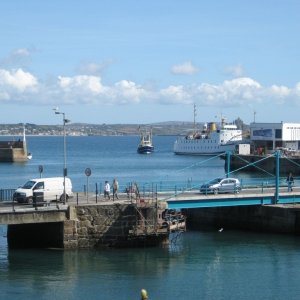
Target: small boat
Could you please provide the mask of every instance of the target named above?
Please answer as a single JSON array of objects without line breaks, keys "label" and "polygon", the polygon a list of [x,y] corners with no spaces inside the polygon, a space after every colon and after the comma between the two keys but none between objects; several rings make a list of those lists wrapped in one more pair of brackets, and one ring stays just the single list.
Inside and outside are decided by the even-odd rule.
[{"label": "small boat", "polygon": [[154,151],[154,147],[152,141],[152,130],[148,130],[144,131],[140,131],[140,142],[138,146],[137,152],[141,154],[149,154],[153,152]]},{"label": "small boat", "polygon": [[32,158],[32,154],[30,153],[28,153],[27,158],[29,160],[33,159]]}]

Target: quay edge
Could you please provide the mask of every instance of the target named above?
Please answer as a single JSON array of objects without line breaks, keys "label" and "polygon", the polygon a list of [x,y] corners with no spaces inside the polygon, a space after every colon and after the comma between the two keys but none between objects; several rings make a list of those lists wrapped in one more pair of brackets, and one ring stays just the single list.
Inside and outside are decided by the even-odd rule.
[{"label": "quay edge", "polygon": [[204,227],[222,228],[243,230],[257,232],[265,232],[283,234],[291,234],[300,235],[300,204],[289,204],[279,205],[244,206],[228,207],[206,208],[188,210],[186,214],[188,222],[188,229],[193,229],[198,230]]},{"label": "quay edge", "polygon": [[[157,227],[155,223],[157,211],[156,207],[140,207],[147,221],[143,222],[140,218],[137,219],[138,212],[134,204],[104,203],[100,204],[92,204],[70,205],[65,212],[52,210],[52,212],[33,211],[29,213],[11,214],[9,221],[7,237],[9,248],[47,248],[74,249],[87,249],[107,247],[134,247],[159,246],[168,244],[170,230],[163,226]],[[280,205],[266,205],[208,208],[187,209],[183,212],[186,217],[188,230],[200,230],[208,226],[218,228],[245,230],[261,232],[292,234],[300,235],[300,204],[290,204]]]},{"label": "quay edge", "polygon": [[165,211],[165,203],[159,204],[159,207],[155,206],[148,206],[143,202],[137,210],[137,205],[130,203],[112,203],[102,204],[90,204],[70,205],[65,212],[65,217],[62,221],[62,213],[54,210],[52,212],[34,211],[30,213],[23,213],[12,215],[7,219],[9,222],[7,233],[8,244],[9,248],[46,248],[79,249],[110,247],[138,247],[164,245],[168,243],[169,233],[174,230],[163,221],[162,216]]},{"label": "quay edge", "polygon": [[[272,155],[268,156],[254,155],[232,154],[228,157],[227,155],[220,156],[225,160],[225,171],[228,172],[228,166],[229,164],[230,172],[238,170],[242,172],[261,172],[261,170],[272,174],[276,174],[276,157]],[[287,176],[291,171],[294,176],[300,176],[300,158],[294,158],[280,157],[279,162],[279,166],[280,176]]]}]

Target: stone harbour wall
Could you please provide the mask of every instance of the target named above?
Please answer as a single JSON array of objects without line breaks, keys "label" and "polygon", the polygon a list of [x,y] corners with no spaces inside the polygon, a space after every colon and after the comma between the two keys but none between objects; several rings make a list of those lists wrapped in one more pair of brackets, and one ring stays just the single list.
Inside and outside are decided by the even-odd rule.
[{"label": "stone harbour wall", "polygon": [[281,233],[300,234],[300,206],[296,205],[271,205],[269,206],[248,206],[228,207],[210,208],[192,209],[187,211],[187,216],[188,228],[200,229],[205,226],[211,226],[217,228],[225,227],[228,228],[266,232]]},{"label": "stone harbour wall", "polygon": [[128,243],[128,235],[129,231],[136,223],[136,211],[133,205],[130,204],[124,205],[117,204],[113,205],[92,205],[76,206],[70,207],[70,219],[64,222],[64,249],[85,248],[90,248],[108,246],[115,246]]},{"label": "stone harbour wall", "polygon": [[36,210],[13,214],[10,214],[11,220],[6,218],[8,226],[7,234],[8,244],[9,248],[49,248],[72,249],[79,249],[107,247],[150,246],[158,245],[164,243],[168,236],[168,231],[158,232],[149,229],[155,228],[157,220],[157,208],[152,205],[143,205],[137,208],[136,204],[128,203],[109,203],[107,204],[103,203],[85,204],[73,204],[69,205],[67,210],[61,211],[54,210],[50,211]]}]

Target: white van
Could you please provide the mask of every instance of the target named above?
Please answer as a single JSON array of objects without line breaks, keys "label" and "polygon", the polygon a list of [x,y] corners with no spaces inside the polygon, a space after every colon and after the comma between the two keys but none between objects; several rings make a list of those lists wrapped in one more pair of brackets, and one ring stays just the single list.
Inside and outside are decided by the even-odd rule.
[{"label": "white van", "polygon": [[[13,195],[13,200],[19,203],[33,203],[33,198],[35,192],[36,195],[43,196],[43,201],[49,202],[55,200],[64,201],[64,177],[54,177],[52,178],[44,178],[32,179],[28,181],[21,187],[16,190]],[[66,200],[73,196],[71,179],[65,177],[66,189]]]}]

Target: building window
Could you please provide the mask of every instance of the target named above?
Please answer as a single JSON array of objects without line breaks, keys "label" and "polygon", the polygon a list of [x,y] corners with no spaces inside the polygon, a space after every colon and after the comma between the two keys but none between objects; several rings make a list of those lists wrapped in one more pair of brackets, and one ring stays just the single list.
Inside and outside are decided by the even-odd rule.
[{"label": "building window", "polygon": [[282,138],[282,129],[275,129],[275,138],[280,139]]}]

